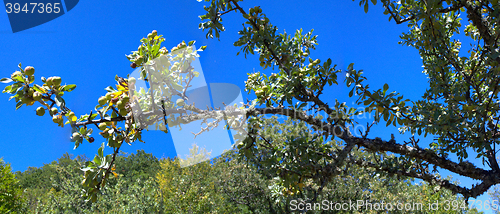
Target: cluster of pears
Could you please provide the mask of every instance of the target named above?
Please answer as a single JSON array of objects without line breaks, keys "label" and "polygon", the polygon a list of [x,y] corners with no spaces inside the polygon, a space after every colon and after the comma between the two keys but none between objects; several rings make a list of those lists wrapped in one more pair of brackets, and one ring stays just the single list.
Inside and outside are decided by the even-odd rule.
[{"label": "cluster of pears", "polygon": [[182,41],[182,42],[177,45],[177,46],[172,48],[171,51],[172,52],[179,50],[188,46],[186,45],[185,41]]},{"label": "cluster of pears", "polygon": [[49,112],[52,117],[53,122],[59,125],[59,126],[63,126],[62,125],[64,121],[62,115],[63,114],[59,114],[57,108],[53,107]]},{"label": "cluster of pears", "polygon": [[[138,51],[136,51],[129,58],[132,62],[130,66],[133,68],[135,68],[139,66],[141,66],[148,60],[144,60],[144,57],[141,55],[139,55],[139,52],[141,52],[145,51],[145,49],[144,45],[141,44],[138,48]],[[151,34],[150,32],[148,35],[148,41],[152,41],[157,35],[157,31],[155,30],[153,30]],[[139,51],[140,50],[142,51]]]},{"label": "cluster of pears", "polygon": [[259,6],[255,6],[255,7],[249,9],[249,12],[250,14],[257,13],[255,14],[262,13],[262,10]]},{"label": "cluster of pears", "polygon": [[269,86],[265,85],[260,89],[259,89],[255,92],[257,97],[259,98],[263,98],[266,94],[269,88]]},{"label": "cluster of pears", "polygon": [[321,62],[320,59],[315,59],[317,60],[312,61],[312,59],[310,59],[310,65],[309,63],[308,67],[311,68],[317,65]]},{"label": "cluster of pears", "polygon": [[[42,94],[27,85],[23,89],[18,92],[20,101],[24,104],[28,105],[32,105],[35,103],[34,102],[42,100]],[[33,81],[35,69],[31,66],[27,66],[24,70],[24,75],[22,71],[17,71],[12,74],[11,77],[13,80],[18,81],[21,79],[26,82],[26,77],[29,82]]]},{"label": "cluster of pears", "polygon": [[[144,53],[148,52],[148,45],[154,45],[156,41],[162,43],[165,39],[161,36],[163,35],[158,35],[157,31],[153,30],[152,32],[147,35],[147,38],[144,38],[140,41],[144,43],[139,46],[137,51],[133,51],[133,53],[129,55],[127,55],[127,57],[131,63],[130,66],[135,69],[137,67],[141,66],[149,60],[143,56],[138,53]],[[169,51],[164,47],[163,47],[158,50],[160,54],[160,55],[164,55],[168,53]]]},{"label": "cluster of pears", "polygon": [[[64,122],[62,115],[63,114],[58,114],[58,110],[56,107],[52,107],[49,111],[49,113],[52,117],[52,121],[60,126],[63,126],[63,122]],[[39,116],[44,116],[46,111],[44,107],[41,106],[36,109],[36,114]],[[71,111],[68,115],[68,118],[74,117],[74,113],[72,112]]]},{"label": "cluster of pears", "polygon": [[61,84],[62,82],[61,77],[55,76],[53,77],[51,77],[47,78],[44,85],[49,86],[47,87],[51,87],[58,88]]},{"label": "cluster of pears", "polygon": [[129,96],[125,93],[117,97],[114,97],[114,94],[110,92],[108,92],[105,96],[101,96],[98,100],[99,105],[103,106],[107,104],[108,103],[111,105],[115,105],[120,114],[124,116],[128,114],[127,105],[129,101]]},{"label": "cluster of pears", "polygon": [[[258,87],[261,84],[260,79],[260,72],[258,72],[249,75],[248,81],[246,81],[247,86],[257,84],[254,86]],[[257,98],[261,99],[265,99],[266,95],[268,94],[269,86],[265,85],[263,85],[263,86],[256,90],[255,91]],[[272,77],[276,77],[276,75],[272,74],[275,75]],[[264,76],[265,78],[265,75]]]},{"label": "cluster of pears", "polygon": [[[123,133],[115,131],[112,127],[114,122],[101,122],[98,126],[99,130],[103,131],[99,133],[102,137],[107,138],[110,140],[108,142],[111,147],[113,147],[117,146],[118,143],[121,143],[124,138],[126,142],[129,142],[129,139],[124,136]],[[90,140],[94,140],[92,137],[89,141],[90,143]],[[115,135],[114,137],[112,136]]]},{"label": "cluster of pears", "polygon": [[157,35],[157,31],[155,30],[152,31],[152,32],[147,35],[148,40],[153,40]]}]

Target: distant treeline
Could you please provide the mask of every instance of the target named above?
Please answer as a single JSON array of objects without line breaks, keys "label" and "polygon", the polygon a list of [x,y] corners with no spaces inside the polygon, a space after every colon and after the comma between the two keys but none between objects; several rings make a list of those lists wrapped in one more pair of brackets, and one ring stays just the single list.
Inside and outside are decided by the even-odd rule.
[{"label": "distant treeline", "polygon": [[[378,172],[352,166],[340,176],[334,178],[319,192],[319,187],[306,180],[300,184],[301,189],[293,193],[276,178],[269,177],[250,162],[236,158],[235,151],[230,151],[210,162],[203,162],[189,167],[181,168],[178,159],[160,159],[139,149],[135,154],[122,153],[116,160],[116,176],[111,176],[96,203],[91,203],[81,197],[83,173],[80,169],[88,159],[83,156],[73,157],[67,153],[56,161],[38,168],[30,167],[24,172],[12,173],[9,165],[1,161],[0,202],[0,213],[210,213],[289,213],[300,207],[306,209],[311,205],[328,202],[339,203],[361,200],[373,203],[420,203],[424,205],[423,210],[412,210],[411,213],[477,213],[477,210],[458,210],[451,212],[440,207],[437,211],[426,210],[426,205],[439,201],[452,201],[463,202],[462,198],[453,195],[450,191],[426,184],[415,185],[411,180],[404,179]],[[315,210],[306,213],[365,213],[378,212],[361,207],[357,210]],[[395,209],[389,213],[408,213],[409,211]]]}]

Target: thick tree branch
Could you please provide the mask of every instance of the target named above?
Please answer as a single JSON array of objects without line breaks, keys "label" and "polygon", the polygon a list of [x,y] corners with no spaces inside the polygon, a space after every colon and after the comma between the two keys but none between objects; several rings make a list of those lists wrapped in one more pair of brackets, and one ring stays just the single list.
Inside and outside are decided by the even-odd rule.
[{"label": "thick tree branch", "polygon": [[396,169],[387,167],[380,167],[379,165],[369,162],[361,160],[350,160],[351,162],[356,164],[359,166],[372,168],[376,170],[381,171],[387,172],[391,174],[410,177],[417,178],[427,181],[431,184],[435,184],[447,189],[451,190],[452,192],[462,194],[466,199],[470,197],[476,198],[478,196],[482,194],[490,188],[493,184],[490,180],[484,181],[480,184],[469,189],[469,188],[462,187],[449,182],[448,180],[439,178],[431,174],[427,173],[419,173],[413,170]]}]

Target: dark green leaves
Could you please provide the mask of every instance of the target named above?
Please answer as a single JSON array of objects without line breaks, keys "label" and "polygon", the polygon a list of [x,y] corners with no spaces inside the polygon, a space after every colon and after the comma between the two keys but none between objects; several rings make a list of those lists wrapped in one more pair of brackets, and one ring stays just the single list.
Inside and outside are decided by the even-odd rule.
[{"label": "dark green leaves", "polygon": [[65,106],[65,102],[63,98],[61,97],[63,96],[57,95],[56,95],[54,100],[55,100],[56,105],[60,107],[64,107]]},{"label": "dark green leaves", "polygon": [[384,95],[389,88],[388,84],[386,82],[383,87],[383,91]]},{"label": "dark green leaves", "polygon": [[[369,8],[369,1],[367,0],[360,0],[359,5],[361,5],[359,6],[364,5],[363,8],[364,8],[364,12],[367,13]],[[377,0],[371,0],[372,4],[375,5],[377,4]]]}]

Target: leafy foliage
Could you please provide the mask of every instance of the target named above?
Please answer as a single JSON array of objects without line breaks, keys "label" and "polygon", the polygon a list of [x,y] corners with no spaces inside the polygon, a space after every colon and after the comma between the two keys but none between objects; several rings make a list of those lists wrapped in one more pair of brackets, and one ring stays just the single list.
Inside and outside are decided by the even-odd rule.
[{"label": "leafy foliage", "polygon": [[[123,154],[117,157],[117,162],[127,167],[127,173],[118,175],[121,179],[109,179],[113,185],[104,188],[100,197],[102,199],[95,203],[86,200],[82,196],[82,186],[81,179],[84,175],[78,168],[86,163],[86,158],[79,156],[73,159],[70,155],[66,154],[57,161],[47,164],[40,168],[30,168],[24,172],[18,172],[17,177],[25,190],[24,197],[26,201],[24,208],[26,213],[136,213],[158,213],[164,209],[160,201],[156,200],[158,198],[158,186],[153,178],[159,168],[159,162],[157,158],[139,149],[136,154],[127,155]],[[120,168],[117,172],[124,172]]]},{"label": "leafy foliage", "polygon": [[0,213],[15,213],[19,212],[22,206],[23,199],[22,198],[22,189],[21,189],[18,181],[15,177],[11,170],[10,164],[5,163],[1,157],[0,160]]}]

